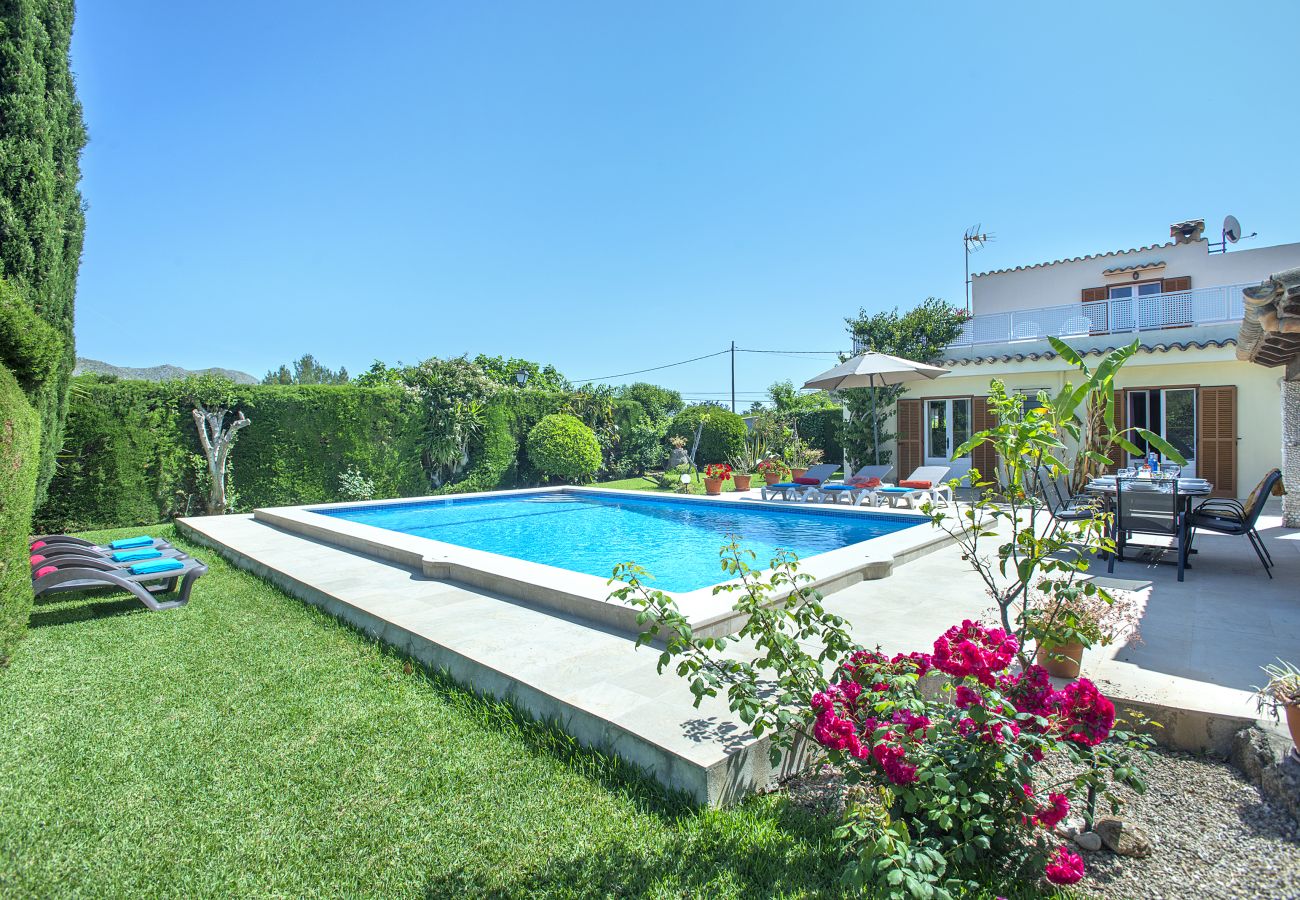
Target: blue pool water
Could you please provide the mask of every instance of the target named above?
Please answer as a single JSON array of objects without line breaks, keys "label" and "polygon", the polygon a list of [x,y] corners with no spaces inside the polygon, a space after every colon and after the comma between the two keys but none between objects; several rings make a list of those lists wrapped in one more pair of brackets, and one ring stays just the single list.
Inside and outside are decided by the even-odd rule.
[{"label": "blue pool water", "polygon": [[606,578],[619,562],[634,561],[655,576],[654,586],[663,590],[685,592],[726,581],[717,553],[729,534],[741,535],[741,545],[756,552],[755,568],[766,568],[778,548],[793,551],[803,558],[915,526],[916,522],[895,517],[794,506],[780,510],[739,503],[704,503],[662,498],[627,498],[563,492],[542,492],[504,497],[415,502],[316,510],[319,514]]}]

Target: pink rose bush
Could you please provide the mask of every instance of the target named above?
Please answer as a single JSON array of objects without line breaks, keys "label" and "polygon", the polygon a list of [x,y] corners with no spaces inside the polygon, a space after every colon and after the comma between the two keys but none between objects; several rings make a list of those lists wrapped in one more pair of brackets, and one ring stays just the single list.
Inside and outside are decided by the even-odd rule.
[{"label": "pink rose bush", "polygon": [[[881,821],[873,828],[845,826],[842,835],[872,834],[875,842],[853,869],[857,885],[896,889],[889,871],[898,866],[942,895],[958,886],[944,882],[944,872],[956,864],[977,864],[988,855],[1032,861],[1053,884],[1073,884],[1083,877],[1083,859],[1062,849],[1049,862],[1050,832],[1071,814],[1072,800],[1105,781],[1097,774],[1098,762],[1118,770],[1124,760],[1100,754],[1099,748],[1114,735],[1115,707],[1085,678],[1057,688],[1043,669],[1035,665],[1011,672],[1019,650],[1018,639],[1002,630],[967,620],[938,637],[930,654],[885,655],[865,650],[850,654],[827,687],[811,696],[812,736],[844,768],[850,780],[874,783],[881,791],[891,828],[906,823],[907,839],[898,838],[896,859],[879,846]],[[1035,769],[1051,753],[1084,767],[1085,774],[1036,793]],[[931,853],[926,864],[908,865],[920,853]]]}]

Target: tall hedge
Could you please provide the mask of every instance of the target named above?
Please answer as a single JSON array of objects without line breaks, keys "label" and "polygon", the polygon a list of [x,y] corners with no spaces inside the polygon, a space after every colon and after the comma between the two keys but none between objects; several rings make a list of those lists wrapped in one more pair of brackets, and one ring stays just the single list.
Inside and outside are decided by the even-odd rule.
[{"label": "tall hedge", "polygon": [[40,433],[39,416],[27,400],[18,382],[5,366],[0,365],[0,669],[8,664],[14,647],[27,626],[32,600],[28,545],[39,461]]},{"label": "tall hedge", "polygon": [[[69,60],[74,13],[74,0],[3,0],[0,4],[0,274],[23,296],[31,311],[60,337],[52,371],[24,386],[39,416],[43,438],[37,477],[37,496],[42,498],[55,470],[55,454],[60,446],[70,378],[75,361],[73,326],[75,290],[83,240],[84,218],[78,186],[80,153],[87,139]],[[56,345],[43,336],[39,339],[50,347]]]},{"label": "tall hedge", "polygon": [[[413,399],[402,389],[347,386],[258,386],[235,387],[235,404],[253,423],[241,431],[231,458],[230,482],[242,508],[339,500],[339,476],[354,466],[374,481],[377,497],[417,496],[429,492],[419,461],[422,437]],[[60,469],[36,515],[39,528],[51,531],[152,524],[176,515],[201,514],[203,506],[194,463],[201,453],[189,407],[181,395],[181,383],[105,382],[79,378],[74,390]]]},{"label": "tall hedge", "polygon": [[795,416],[795,424],[800,438],[814,448],[823,451],[825,462],[842,462],[844,453],[843,436],[843,408],[836,407],[802,413]]}]

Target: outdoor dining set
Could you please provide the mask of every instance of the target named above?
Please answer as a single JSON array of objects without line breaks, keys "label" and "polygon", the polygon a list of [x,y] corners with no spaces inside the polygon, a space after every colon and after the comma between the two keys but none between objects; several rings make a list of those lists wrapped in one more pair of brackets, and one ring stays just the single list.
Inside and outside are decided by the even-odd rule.
[{"label": "outdoor dining set", "polygon": [[[1183,476],[1178,466],[1165,465],[1145,472],[1123,467],[1116,474],[1098,476],[1090,480],[1082,493],[1071,495],[1056,478],[1041,472],[1042,491],[1057,525],[1092,517],[1100,504],[1112,513],[1111,535],[1116,551],[1108,555],[1108,572],[1113,573],[1116,561],[1124,562],[1126,552],[1138,547],[1138,552],[1171,550],[1175,552],[1179,581],[1183,581],[1198,530],[1247,538],[1271,580],[1273,559],[1256,526],[1265,503],[1282,477],[1277,468],[1268,473],[1245,500],[1211,497],[1215,487],[1203,478]],[[1155,546],[1135,543],[1134,535],[1145,535],[1174,540],[1170,545]]]}]

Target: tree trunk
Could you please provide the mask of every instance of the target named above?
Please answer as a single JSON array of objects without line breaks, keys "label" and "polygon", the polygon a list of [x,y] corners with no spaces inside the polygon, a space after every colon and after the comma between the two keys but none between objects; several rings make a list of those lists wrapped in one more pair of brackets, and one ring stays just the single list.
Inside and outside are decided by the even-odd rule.
[{"label": "tree trunk", "polygon": [[208,515],[223,515],[227,512],[226,479],[228,460],[237,432],[251,421],[240,412],[235,420],[227,427],[225,423],[229,410],[222,408],[209,411],[199,402],[192,411],[207,463],[210,477],[209,493],[206,503]]}]

